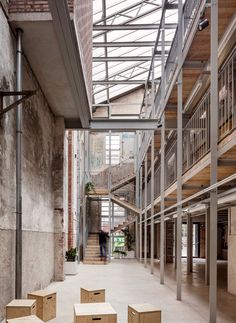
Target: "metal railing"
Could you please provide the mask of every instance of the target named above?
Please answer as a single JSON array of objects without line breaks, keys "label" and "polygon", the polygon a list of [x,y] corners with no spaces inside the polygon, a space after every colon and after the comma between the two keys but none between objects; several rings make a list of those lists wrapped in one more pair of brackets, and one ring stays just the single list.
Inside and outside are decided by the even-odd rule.
[{"label": "metal railing", "polygon": [[[186,0],[184,5],[183,12],[183,30],[184,28],[183,37],[183,49],[186,44],[193,24],[198,14],[200,6],[202,5],[202,0],[196,0],[194,1],[190,0]],[[177,50],[178,52],[177,39],[177,28],[175,34],[169,54],[165,63],[165,72],[164,74],[166,79],[165,82],[165,92],[166,94],[171,84],[172,79],[177,67],[178,63]],[[141,146],[139,150],[139,160],[143,159],[145,152],[151,136],[151,131],[142,131],[142,137]],[[154,106],[155,116],[159,117],[158,113],[160,112],[161,108],[161,85],[160,83],[155,94]],[[145,116],[147,118],[151,117],[149,111]]]},{"label": "metal railing", "polygon": [[[210,90],[209,88],[196,107],[195,111],[183,130],[183,173],[187,171],[210,151]],[[219,116],[219,127],[218,140],[220,141],[230,133],[236,126],[236,47],[232,53],[226,61],[219,72],[219,108],[218,112]],[[177,155],[177,142],[176,140],[165,153],[165,190],[176,181],[177,171],[176,167]],[[160,163],[155,171],[154,190],[154,195],[156,199],[160,194]],[[151,186],[149,182],[147,186]],[[148,187],[148,192],[151,190]]]}]

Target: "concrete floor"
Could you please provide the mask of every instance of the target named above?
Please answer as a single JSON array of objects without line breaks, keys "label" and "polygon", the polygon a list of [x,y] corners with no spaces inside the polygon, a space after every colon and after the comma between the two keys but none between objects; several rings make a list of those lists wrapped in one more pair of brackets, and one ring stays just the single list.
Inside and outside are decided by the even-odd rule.
[{"label": "concrete floor", "polygon": [[[67,276],[65,281],[52,283],[48,289],[57,291],[58,303],[57,314],[57,318],[51,321],[53,323],[73,323],[73,304],[80,302],[80,287],[93,286],[106,289],[106,301],[111,303],[113,307],[118,313],[118,323],[127,323],[127,305],[134,303],[150,303],[156,306],[162,310],[162,323],[202,323],[208,322],[208,288],[204,284],[204,265],[201,260],[194,263],[192,276],[186,276],[185,264],[183,262],[183,302],[176,301],[176,292],[175,277],[173,265],[166,266],[165,275],[166,285],[159,285],[159,272],[158,263],[155,264],[155,275],[150,275],[149,270],[135,260],[122,260],[114,260],[108,265],[78,265],[79,271],[78,275],[74,276]],[[236,323],[236,296],[230,295],[226,290],[226,262],[220,262],[218,268],[219,276],[218,309],[218,323]]]}]

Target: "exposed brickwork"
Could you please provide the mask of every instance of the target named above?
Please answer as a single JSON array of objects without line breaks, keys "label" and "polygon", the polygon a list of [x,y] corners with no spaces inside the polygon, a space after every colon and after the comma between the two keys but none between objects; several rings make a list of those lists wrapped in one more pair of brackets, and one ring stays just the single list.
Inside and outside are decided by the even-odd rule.
[{"label": "exposed brickwork", "polygon": [[[50,11],[49,7],[48,0],[11,0],[10,2],[9,9],[9,13],[18,13],[37,12],[48,12]],[[72,13],[73,11],[73,6],[74,0],[68,0],[69,9]]]}]

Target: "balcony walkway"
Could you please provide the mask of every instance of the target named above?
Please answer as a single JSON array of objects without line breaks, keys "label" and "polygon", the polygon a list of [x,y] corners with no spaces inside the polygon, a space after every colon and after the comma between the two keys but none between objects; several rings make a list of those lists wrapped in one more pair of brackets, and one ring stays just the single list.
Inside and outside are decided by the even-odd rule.
[{"label": "balcony walkway", "polygon": [[[85,286],[92,285],[106,288],[106,301],[111,303],[118,314],[118,323],[127,323],[127,304],[138,303],[150,303],[162,309],[162,323],[204,323],[208,322],[208,289],[204,284],[204,264],[201,259],[193,265],[194,272],[192,276],[186,276],[185,264],[183,267],[183,302],[176,301],[176,296],[173,265],[168,265],[166,271],[166,285],[159,285],[158,263],[156,266],[154,276],[150,275],[148,268],[145,268],[135,260],[113,260],[108,266],[103,266],[79,265],[79,274],[76,276],[68,276],[64,282],[60,282],[52,283],[49,288],[57,291],[58,298],[57,307],[57,318],[51,321],[51,323],[73,323],[73,304],[79,302],[80,298],[80,287]],[[219,270],[220,286],[218,296],[218,321],[221,323],[231,323],[236,322],[236,296],[233,296],[226,292],[225,286],[226,276],[226,262],[219,262]]]}]

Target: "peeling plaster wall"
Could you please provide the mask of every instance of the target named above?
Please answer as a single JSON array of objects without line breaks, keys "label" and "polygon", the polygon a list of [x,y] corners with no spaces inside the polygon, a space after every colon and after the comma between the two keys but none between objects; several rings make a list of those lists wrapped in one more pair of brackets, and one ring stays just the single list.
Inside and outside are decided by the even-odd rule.
[{"label": "peeling plaster wall", "polygon": [[[22,198],[23,213],[22,217],[23,231],[23,279],[22,283],[23,297],[30,291],[46,287],[54,279],[64,279],[64,183],[64,120],[53,115],[41,90],[28,64],[24,60],[23,76],[23,90],[37,89],[37,94],[23,104],[22,162]],[[0,322],[4,316],[6,304],[14,298],[14,292],[15,237],[15,196],[16,192],[15,177],[15,111],[13,110],[4,115],[0,122],[0,246],[0,289],[1,293],[0,302]],[[11,32],[5,16],[0,6],[0,44],[4,44],[0,48],[0,90],[15,90],[15,39]],[[9,104],[13,100],[8,98],[5,103]]]}]

